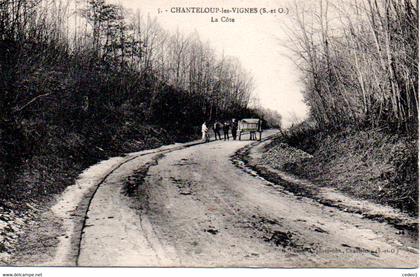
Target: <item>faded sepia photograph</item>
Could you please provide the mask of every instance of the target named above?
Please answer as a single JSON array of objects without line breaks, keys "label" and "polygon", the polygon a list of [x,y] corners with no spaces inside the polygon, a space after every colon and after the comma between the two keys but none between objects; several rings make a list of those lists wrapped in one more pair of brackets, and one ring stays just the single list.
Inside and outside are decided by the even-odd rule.
[{"label": "faded sepia photograph", "polygon": [[417,269],[419,264],[418,95],[418,0],[50,0],[0,0],[0,272],[3,276],[24,277],[16,274],[22,266],[34,268],[32,276],[41,277],[36,269],[60,267],[207,268],[262,268]]}]

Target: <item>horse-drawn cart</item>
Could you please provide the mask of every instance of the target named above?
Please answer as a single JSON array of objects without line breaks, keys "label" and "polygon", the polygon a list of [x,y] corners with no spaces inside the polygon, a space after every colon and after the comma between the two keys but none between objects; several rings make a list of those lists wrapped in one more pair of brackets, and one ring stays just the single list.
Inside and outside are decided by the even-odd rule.
[{"label": "horse-drawn cart", "polygon": [[250,136],[250,140],[257,140],[257,134],[256,136],[257,131],[259,134],[259,138],[258,140],[261,140],[262,132],[262,121],[259,119],[251,118],[253,119],[243,119],[239,121],[238,126],[239,140],[241,140],[242,134],[249,132]]}]

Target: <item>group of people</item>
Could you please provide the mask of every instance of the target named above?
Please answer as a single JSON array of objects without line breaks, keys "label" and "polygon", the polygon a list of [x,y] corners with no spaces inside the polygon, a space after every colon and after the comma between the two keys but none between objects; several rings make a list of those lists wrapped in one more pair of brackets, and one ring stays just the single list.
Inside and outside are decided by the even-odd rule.
[{"label": "group of people", "polygon": [[[228,140],[230,139],[229,132],[230,130],[232,135],[233,140],[236,140],[237,135],[238,123],[235,118],[230,121],[228,121],[223,122],[217,121],[214,122],[212,128],[214,133],[215,139],[216,140],[222,140],[221,134],[221,130],[223,133],[223,138],[224,140]],[[210,141],[209,129],[207,126],[207,122],[202,123],[202,137],[203,141],[208,142]]]}]

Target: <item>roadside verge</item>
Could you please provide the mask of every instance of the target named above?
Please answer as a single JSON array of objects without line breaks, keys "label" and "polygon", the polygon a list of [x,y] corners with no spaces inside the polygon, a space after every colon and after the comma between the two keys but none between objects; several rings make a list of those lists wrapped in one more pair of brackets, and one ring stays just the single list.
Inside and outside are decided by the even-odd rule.
[{"label": "roadside verge", "polygon": [[[123,156],[115,157],[102,161],[84,170],[78,177],[75,183],[67,188],[62,194],[58,195],[53,201],[46,203],[41,207],[40,206],[34,207],[34,212],[20,226],[19,236],[9,246],[9,253],[0,259],[0,264],[18,266],[73,266],[77,265],[81,241],[85,226],[88,219],[87,214],[93,199],[100,186],[118,169],[123,165],[130,162],[135,162],[138,158],[146,156],[153,156],[160,153],[165,153],[192,146],[203,143],[200,141],[194,141],[189,143],[179,143],[168,145],[153,149],[130,153]],[[140,162],[138,167],[144,166]]]},{"label": "roadside verge", "polygon": [[380,222],[385,222],[391,224],[402,233],[407,232],[413,235],[417,236],[418,232],[418,219],[391,207],[376,204],[366,200],[361,200],[347,195],[331,187],[321,187],[309,181],[279,170],[272,167],[263,162],[263,153],[267,151],[267,147],[272,143],[272,137],[260,143],[255,143],[238,150],[232,158],[232,162],[237,166],[247,172],[256,177],[263,178],[273,184],[273,186],[280,188],[292,193],[298,197],[306,197],[314,200],[324,205],[337,208],[345,212],[357,214],[361,217],[371,219]]}]

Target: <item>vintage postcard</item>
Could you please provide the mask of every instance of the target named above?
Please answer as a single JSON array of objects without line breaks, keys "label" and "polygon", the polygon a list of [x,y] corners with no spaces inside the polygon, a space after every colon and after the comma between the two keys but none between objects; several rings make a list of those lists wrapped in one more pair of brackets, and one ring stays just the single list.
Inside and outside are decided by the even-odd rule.
[{"label": "vintage postcard", "polygon": [[112,0],[0,0],[0,273],[4,276],[42,276],[42,269],[86,267],[86,272],[93,268],[264,268],[406,269],[401,276],[416,276],[419,262],[418,209],[418,2],[412,0]]}]

